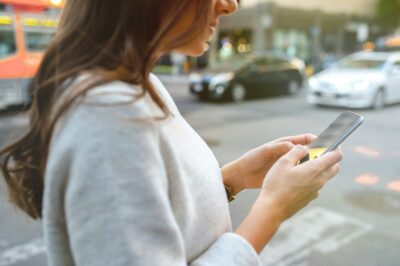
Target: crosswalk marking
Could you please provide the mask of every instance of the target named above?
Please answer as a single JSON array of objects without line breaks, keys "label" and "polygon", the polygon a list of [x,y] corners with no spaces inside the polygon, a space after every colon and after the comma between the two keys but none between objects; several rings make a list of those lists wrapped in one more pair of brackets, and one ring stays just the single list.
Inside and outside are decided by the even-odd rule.
[{"label": "crosswalk marking", "polygon": [[307,257],[314,252],[325,254],[331,253],[346,245],[365,234],[373,228],[373,226],[360,220],[354,219],[324,208],[316,207],[305,211],[283,225],[278,233],[262,252],[260,256],[264,266],[294,266],[307,265]]},{"label": "crosswalk marking", "polygon": [[44,240],[40,238],[41,239],[36,239],[26,244],[21,245],[10,248],[0,253],[0,266],[10,266],[16,264],[16,263],[21,261],[25,261],[33,257],[46,252],[45,243],[44,245]]}]

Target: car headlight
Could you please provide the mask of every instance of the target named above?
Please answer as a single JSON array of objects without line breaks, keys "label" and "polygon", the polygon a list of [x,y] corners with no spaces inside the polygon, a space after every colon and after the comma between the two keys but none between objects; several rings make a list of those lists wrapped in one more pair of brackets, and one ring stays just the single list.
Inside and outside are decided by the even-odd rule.
[{"label": "car headlight", "polygon": [[294,59],[289,62],[296,67],[298,69],[303,72],[305,69],[305,63],[303,61],[296,59]]},{"label": "car headlight", "polygon": [[352,87],[353,87],[354,91],[362,91],[367,89],[371,86],[371,82],[366,80],[360,80],[362,81],[358,81],[354,83]]},{"label": "car headlight", "polygon": [[318,82],[317,78],[313,77],[311,77],[308,82],[310,87],[313,88],[317,88],[318,86]]},{"label": "car headlight", "polygon": [[209,86],[210,90],[214,90],[217,85],[222,84],[226,84],[234,78],[234,73],[225,73],[223,74],[219,74],[213,77],[210,82]]},{"label": "car headlight", "polygon": [[223,82],[227,82],[231,81],[234,77],[234,73],[222,73],[224,74],[219,74],[215,76],[212,80],[214,80],[222,83]]},{"label": "car headlight", "polygon": [[227,74],[223,74],[222,77],[225,81],[231,81],[234,77],[234,73],[225,73]]},{"label": "car headlight", "polygon": [[191,73],[189,76],[189,78],[190,82],[197,83],[197,82],[201,82],[202,80],[202,76],[200,74],[196,73]]}]

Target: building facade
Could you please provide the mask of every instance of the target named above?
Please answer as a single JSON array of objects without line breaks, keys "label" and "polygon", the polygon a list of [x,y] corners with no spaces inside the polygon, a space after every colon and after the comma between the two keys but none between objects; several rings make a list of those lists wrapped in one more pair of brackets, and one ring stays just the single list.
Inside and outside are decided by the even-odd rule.
[{"label": "building facade", "polygon": [[311,64],[315,65],[322,61],[321,57],[333,56],[340,56],[360,50],[365,42],[376,39],[379,35],[379,28],[375,23],[375,13],[377,0],[304,0],[300,1],[294,0],[242,0],[238,11],[233,15],[221,18],[218,35],[213,41],[210,52],[210,64],[233,57],[239,57],[248,54],[256,54],[268,51],[276,51],[301,58]]}]

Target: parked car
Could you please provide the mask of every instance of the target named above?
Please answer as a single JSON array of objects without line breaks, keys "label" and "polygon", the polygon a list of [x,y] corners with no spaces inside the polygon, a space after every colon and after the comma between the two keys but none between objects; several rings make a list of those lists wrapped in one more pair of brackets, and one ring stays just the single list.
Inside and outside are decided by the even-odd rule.
[{"label": "parked car", "polygon": [[388,104],[400,102],[400,53],[368,52],[359,52],[346,57],[330,68],[310,78],[307,99],[310,104],[317,105],[325,105],[352,108],[373,108],[378,109],[383,107]]},{"label": "parked car", "polygon": [[249,98],[263,97],[269,95],[294,95],[303,87],[305,63],[299,59],[292,58],[279,54],[267,54],[262,56],[258,56],[249,60],[237,69],[214,69],[216,68],[201,73],[197,72],[191,74],[189,78],[190,80],[190,92],[202,99],[224,99],[239,102]]}]

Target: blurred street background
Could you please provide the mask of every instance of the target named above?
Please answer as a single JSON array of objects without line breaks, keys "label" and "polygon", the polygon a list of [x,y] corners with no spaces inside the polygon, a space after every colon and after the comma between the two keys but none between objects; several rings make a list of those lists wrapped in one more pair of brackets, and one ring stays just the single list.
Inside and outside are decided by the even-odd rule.
[{"label": "blurred street background", "polygon": [[[171,54],[163,57],[154,70],[174,98],[182,114],[211,147],[221,165],[237,158],[247,151],[264,143],[283,136],[306,133],[320,134],[342,111],[351,110],[365,117],[365,122],[343,145],[344,158],[340,173],[323,190],[319,198],[283,225],[261,255],[264,265],[327,265],[400,266],[400,0],[386,0],[321,1],[315,0],[241,0],[238,12],[221,20],[208,52],[200,58],[190,58],[180,54]],[[0,0],[0,146],[22,133],[29,122],[24,108],[30,101],[27,87],[40,61],[42,51],[55,31],[63,1],[58,1]],[[45,251],[40,222],[33,222],[8,202],[8,194],[0,177],[0,266],[46,266]],[[230,206],[234,228],[238,226],[248,212],[259,192],[255,190],[242,192]]]}]

